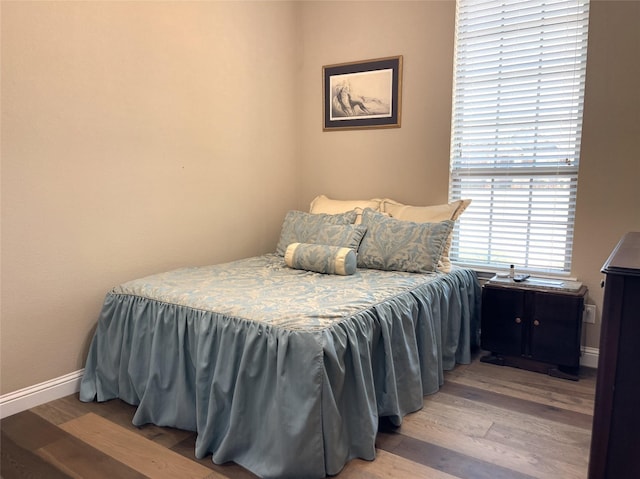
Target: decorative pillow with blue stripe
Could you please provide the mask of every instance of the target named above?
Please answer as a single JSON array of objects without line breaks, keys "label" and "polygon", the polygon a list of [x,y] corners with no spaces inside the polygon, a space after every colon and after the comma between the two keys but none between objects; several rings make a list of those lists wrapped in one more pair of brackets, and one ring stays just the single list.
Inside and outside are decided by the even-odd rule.
[{"label": "decorative pillow with blue stripe", "polygon": [[320,244],[298,243],[292,243],[287,247],[284,258],[287,265],[292,268],[328,274],[345,275],[351,275],[355,273],[357,268],[357,260],[355,251],[350,248]]}]

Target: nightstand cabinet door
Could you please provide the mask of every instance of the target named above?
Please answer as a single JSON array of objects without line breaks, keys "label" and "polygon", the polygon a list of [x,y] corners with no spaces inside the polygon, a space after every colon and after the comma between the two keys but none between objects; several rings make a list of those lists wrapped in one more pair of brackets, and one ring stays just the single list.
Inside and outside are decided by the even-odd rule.
[{"label": "nightstand cabinet door", "polygon": [[530,357],[535,360],[571,367],[579,367],[582,318],[585,299],[581,296],[571,296],[539,292],[528,292],[533,296],[530,349]]},{"label": "nightstand cabinet door", "polygon": [[481,345],[482,349],[505,355],[514,355],[518,356],[525,353],[523,346],[526,340],[525,333],[525,291],[484,287],[482,295],[481,333]]}]

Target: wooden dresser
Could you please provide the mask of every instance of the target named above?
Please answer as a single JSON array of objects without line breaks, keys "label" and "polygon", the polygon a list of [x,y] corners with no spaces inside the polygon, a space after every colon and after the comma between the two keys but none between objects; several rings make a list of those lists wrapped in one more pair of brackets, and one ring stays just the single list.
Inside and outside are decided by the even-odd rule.
[{"label": "wooden dresser", "polygon": [[623,479],[640,478],[640,398],[640,365],[637,352],[640,348],[640,232],[630,232],[622,238],[601,270],[606,274],[602,319],[592,438],[588,479]]}]

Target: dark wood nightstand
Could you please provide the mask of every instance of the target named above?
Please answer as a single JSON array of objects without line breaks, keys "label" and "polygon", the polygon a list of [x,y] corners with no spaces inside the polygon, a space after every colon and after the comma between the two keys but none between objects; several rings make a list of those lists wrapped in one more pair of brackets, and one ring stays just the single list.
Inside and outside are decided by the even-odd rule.
[{"label": "dark wood nightstand", "polygon": [[522,282],[495,276],[482,289],[481,348],[490,352],[481,361],[494,364],[511,366],[532,370],[567,379],[577,380],[580,366],[582,319],[587,288],[579,282],[536,278],[530,278]]}]

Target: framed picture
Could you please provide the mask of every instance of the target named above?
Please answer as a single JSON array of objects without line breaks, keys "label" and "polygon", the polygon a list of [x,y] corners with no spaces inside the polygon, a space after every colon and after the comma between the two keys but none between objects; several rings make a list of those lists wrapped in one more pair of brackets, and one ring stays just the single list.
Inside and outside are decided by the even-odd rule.
[{"label": "framed picture", "polygon": [[371,128],[397,128],[401,126],[401,110],[402,56],[391,57],[323,66],[323,112],[324,118],[323,131]]}]

